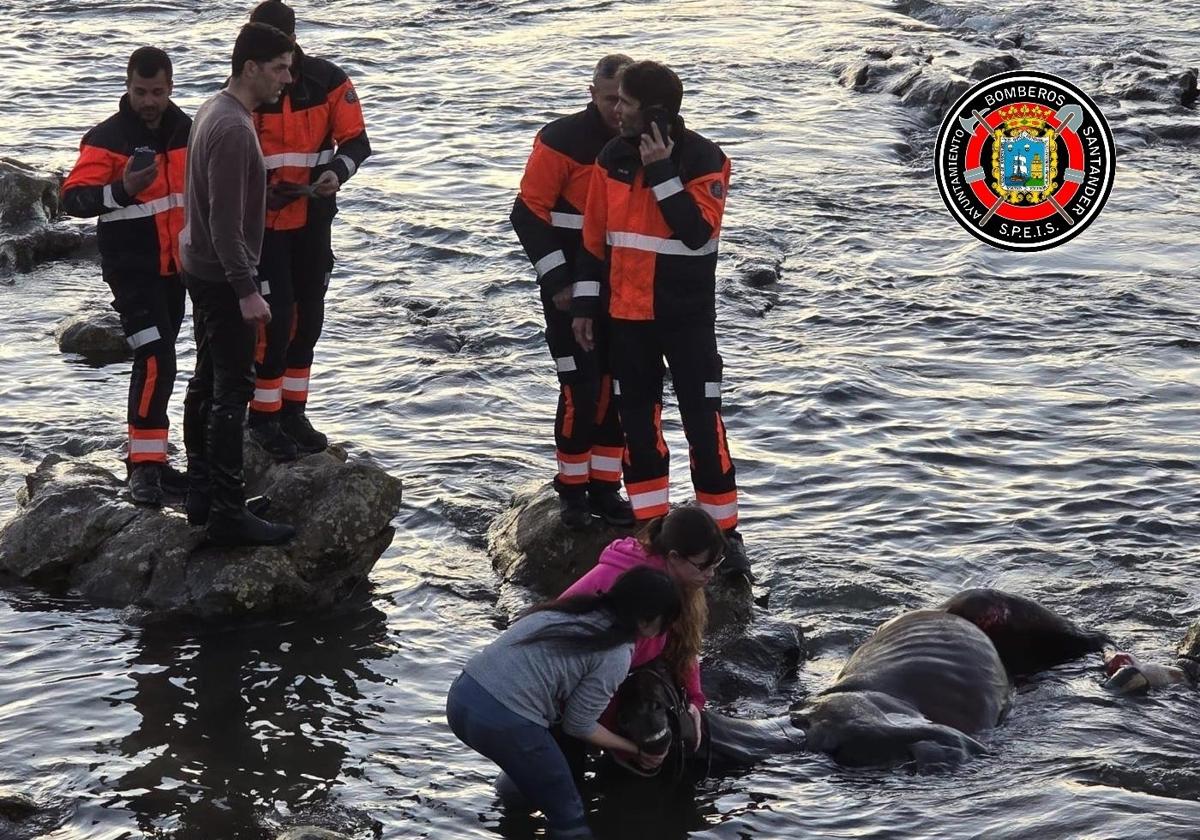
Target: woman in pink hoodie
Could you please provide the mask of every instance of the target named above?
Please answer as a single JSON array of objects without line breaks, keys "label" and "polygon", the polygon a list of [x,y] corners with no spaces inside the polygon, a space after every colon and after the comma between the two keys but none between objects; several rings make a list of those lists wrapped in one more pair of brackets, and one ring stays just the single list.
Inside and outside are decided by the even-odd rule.
[{"label": "woman in pink hoodie", "polygon": [[563,593],[563,597],[606,592],[620,575],[632,568],[646,566],[664,571],[676,582],[683,596],[683,613],[665,634],[637,639],[630,667],[634,668],[661,657],[686,692],[691,716],[695,724],[695,742],[698,747],[701,735],[700,710],[706,704],[700,681],[699,656],[708,615],[705,590],[724,558],[725,538],[717,523],[701,508],[688,506],[675,509],[665,516],[650,520],[637,536],[614,541],[603,550],[596,565]]}]

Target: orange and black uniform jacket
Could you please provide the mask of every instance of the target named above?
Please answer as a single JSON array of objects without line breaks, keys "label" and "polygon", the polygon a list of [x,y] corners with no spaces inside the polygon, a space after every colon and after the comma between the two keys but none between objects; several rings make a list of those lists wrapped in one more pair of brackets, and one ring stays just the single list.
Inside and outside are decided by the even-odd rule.
[{"label": "orange and black uniform jacket", "polygon": [[[286,182],[309,185],[329,168],[336,172],[340,183],[345,183],[371,154],[360,102],[348,75],[332,62],[305,55],[297,47],[293,65],[296,78],[276,103],[261,106],[254,115],[258,135],[271,184]],[[290,230],[303,227],[307,220],[310,199],[302,196],[276,211],[267,210],[266,226],[273,230]],[[319,202],[332,206],[332,199]]]},{"label": "orange and black uniform jacket", "polygon": [[538,133],[509,219],[537,273],[544,295],[553,295],[573,282],[574,264],[581,245],[583,217],[593,165],[599,152],[613,136],[613,132],[605,125],[595,105],[590,103],[585,110],[549,123]]},{"label": "orange and black uniform jacket", "polygon": [[[69,214],[80,217],[98,217],[98,248],[107,269],[172,276],[180,271],[178,236],[183,225],[183,197],[186,151],[192,120],[173,103],[167,105],[158,131],[151,130],[130,107],[127,94],[121,98],[118,112],[88,132],[82,140],[79,159],[61,187],[64,206]],[[159,173],[153,182],[133,198],[123,188],[123,173],[128,160],[140,147],[154,150]]]},{"label": "orange and black uniform jacket", "polygon": [[593,171],[584,215],[583,248],[578,261],[572,311],[576,317],[595,317],[602,312],[607,297],[607,313],[614,319],[678,321],[715,320],[715,274],[719,236],[730,175],[730,162],[719,147],[693,131],[680,129],[671,156],[643,167],[637,144],[617,137],[602,149]]}]

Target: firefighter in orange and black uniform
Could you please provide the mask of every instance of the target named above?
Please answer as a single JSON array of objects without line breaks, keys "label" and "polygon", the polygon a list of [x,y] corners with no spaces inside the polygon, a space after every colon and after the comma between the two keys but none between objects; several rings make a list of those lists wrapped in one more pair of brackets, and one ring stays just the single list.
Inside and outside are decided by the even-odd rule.
[{"label": "firefighter in orange and black uniform", "polygon": [[[255,393],[249,407],[250,435],[277,460],[290,460],[302,453],[319,452],[327,447],[327,436],[312,427],[306,413],[314,348],[323,327],[325,297],[334,261],[331,244],[331,224],[337,211],[335,194],[371,154],[358,95],[346,74],[332,62],[308,56],[297,46],[292,67],[294,80],[277,103],[260,107],[254,116],[269,177],[267,225],[258,271],[262,294],[270,304],[272,319],[262,332],[257,353]],[[295,13],[280,0],[269,0],[255,7],[250,21],[270,24],[295,39]]]},{"label": "firefighter in orange and black uniform", "polygon": [[749,577],[749,564],[738,530],[738,492],[721,413],[722,361],[716,345],[715,274],[719,236],[730,175],[730,162],[719,147],[686,127],[679,113],[683,90],[677,75],[664,65],[644,60],[625,67],[621,73],[617,114],[621,136],[607,144],[597,159],[585,209],[583,239],[572,303],[575,337],[585,349],[595,345],[595,317],[606,312],[610,319],[611,360],[614,389],[627,444],[625,483],[636,519],[641,522],[668,513],[669,453],[663,437],[661,419],[665,356],[689,447],[692,481],[698,504],[716,520],[728,538],[723,572]]},{"label": "firefighter in orange and black uniform", "polygon": [[62,186],[63,205],[72,216],[98,217],[98,238],[103,279],[110,286],[126,339],[134,353],[127,408],[129,485],[131,499],[140,504],[161,506],[165,492],[178,496],[186,493],[186,478],[168,465],[168,405],[176,374],[175,343],[184,313],[185,290],[181,280],[177,238],[183,223],[182,199],[186,150],[191,121],[171,100],[173,68],[165,51],[144,46],[133,53],[127,65],[126,93],[120,100],[119,111],[88,132],[81,143],[79,159]]},{"label": "firefighter in orange and black uniform", "polygon": [[590,92],[592,101],[584,110],[549,123],[537,134],[510,218],[514,228],[538,277],[548,345],[556,366],[560,386],[555,424],[555,438],[558,469],[554,484],[560,499],[560,518],[570,528],[588,526],[594,513],[613,525],[633,524],[633,515],[628,502],[619,496],[624,440],[613,401],[602,320],[596,331],[602,347],[593,352],[583,352],[573,337],[570,310],[575,260],[580,247],[584,208],[596,154],[616,135],[617,73],[633,59],[617,54],[602,58],[594,70]]}]

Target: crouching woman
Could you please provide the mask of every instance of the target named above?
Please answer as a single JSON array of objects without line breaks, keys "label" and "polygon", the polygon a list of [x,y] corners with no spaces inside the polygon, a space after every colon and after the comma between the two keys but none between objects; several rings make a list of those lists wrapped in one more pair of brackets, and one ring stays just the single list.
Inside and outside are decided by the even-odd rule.
[{"label": "crouching woman", "polygon": [[564,733],[603,748],[638,753],[638,746],[597,723],[629,669],[635,641],[663,634],[681,614],[681,597],[673,580],[661,571],[643,567],[627,571],[604,593],[560,598],[529,610],[493,642],[469,660],[449,691],[446,716],[453,732],[463,742],[500,766],[530,804],[546,815],[551,839],[591,838],[582,802],[566,759],[549,729],[560,722]]}]

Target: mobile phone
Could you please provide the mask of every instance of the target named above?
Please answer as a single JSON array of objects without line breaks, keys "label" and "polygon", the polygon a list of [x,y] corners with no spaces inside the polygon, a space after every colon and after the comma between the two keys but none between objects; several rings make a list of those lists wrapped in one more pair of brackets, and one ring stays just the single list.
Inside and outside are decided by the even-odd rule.
[{"label": "mobile phone", "polygon": [[131,171],[139,171],[154,165],[156,158],[156,153],[150,148],[140,147],[134,151],[132,158]]},{"label": "mobile phone", "polygon": [[651,125],[657,125],[661,139],[665,145],[670,139],[670,130],[673,122],[671,117],[662,106],[651,106],[643,110],[644,132],[652,138],[654,135],[651,129]]}]

